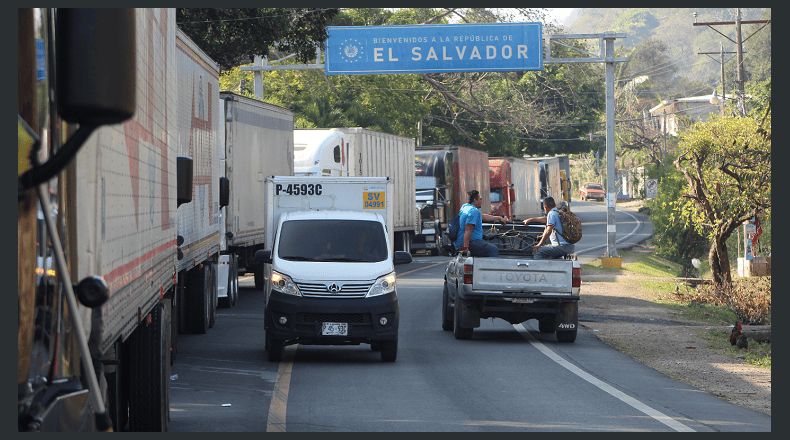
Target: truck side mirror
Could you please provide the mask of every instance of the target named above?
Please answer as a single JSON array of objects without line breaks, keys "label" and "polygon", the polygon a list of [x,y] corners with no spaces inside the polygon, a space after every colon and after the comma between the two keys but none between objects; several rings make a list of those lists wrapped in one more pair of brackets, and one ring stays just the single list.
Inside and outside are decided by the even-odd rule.
[{"label": "truck side mirror", "polygon": [[254,260],[260,263],[262,263],[271,264],[272,262],[271,253],[272,251],[268,249],[264,250],[258,250],[254,255]]},{"label": "truck side mirror", "polygon": [[398,265],[399,264],[404,264],[411,263],[413,260],[412,256],[409,252],[401,251],[396,251],[394,254],[394,264]]},{"label": "truck side mirror", "polygon": [[182,204],[192,202],[193,167],[193,161],[192,157],[180,156],[177,159],[177,207]]},{"label": "truck side mirror", "polygon": [[220,177],[219,182],[219,202],[220,208],[228,206],[229,202],[229,179],[225,177]]},{"label": "truck side mirror", "polygon": [[57,105],[59,115],[68,122],[99,125],[120,123],[132,117],[136,109],[136,9],[100,8],[59,8],[57,12],[56,39],[57,43]]}]

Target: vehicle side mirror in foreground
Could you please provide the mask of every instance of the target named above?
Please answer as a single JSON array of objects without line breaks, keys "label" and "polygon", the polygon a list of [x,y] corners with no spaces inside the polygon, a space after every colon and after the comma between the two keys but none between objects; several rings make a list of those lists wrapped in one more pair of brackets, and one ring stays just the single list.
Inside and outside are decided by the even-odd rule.
[{"label": "vehicle side mirror in foreground", "polygon": [[413,260],[411,255],[409,252],[401,251],[396,251],[394,254],[394,264],[398,265],[399,264],[404,264],[411,263]]}]

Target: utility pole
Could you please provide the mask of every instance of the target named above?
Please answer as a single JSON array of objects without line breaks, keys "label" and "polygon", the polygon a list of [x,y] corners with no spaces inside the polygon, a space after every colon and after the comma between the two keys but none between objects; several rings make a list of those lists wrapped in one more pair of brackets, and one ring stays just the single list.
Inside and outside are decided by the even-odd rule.
[{"label": "utility pole", "polygon": [[738,7],[736,17],[736,28],[735,26],[736,36],[737,64],[738,68],[738,82],[737,82],[739,93],[739,100],[738,105],[740,116],[745,118],[745,105],[744,101],[745,93],[744,89],[745,71],[743,64],[743,44],[741,26],[742,22],[741,17],[741,9]]},{"label": "utility pole", "polygon": [[[771,20],[749,20],[745,21],[741,20],[741,9],[737,8],[736,21],[732,22],[707,22],[697,23],[697,13],[694,11],[694,21],[693,26],[707,26],[709,27],[736,45],[736,54],[738,66],[738,78],[737,83],[739,99],[738,108],[739,106],[739,113],[741,117],[745,116],[745,105],[744,101],[745,97],[744,89],[745,77],[745,70],[743,64],[743,43],[762,29],[767,25],[771,23]],[[742,37],[741,24],[760,24],[764,25],[745,39]],[[716,25],[735,25],[736,39],[735,41],[715,28]],[[724,83],[723,76],[723,44],[721,52],[722,65],[722,83]],[[697,53],[709,55],[713,53]],[[724,85],[722,95],[724,96]],[[725,52],[729,54],[734,52]]]}]

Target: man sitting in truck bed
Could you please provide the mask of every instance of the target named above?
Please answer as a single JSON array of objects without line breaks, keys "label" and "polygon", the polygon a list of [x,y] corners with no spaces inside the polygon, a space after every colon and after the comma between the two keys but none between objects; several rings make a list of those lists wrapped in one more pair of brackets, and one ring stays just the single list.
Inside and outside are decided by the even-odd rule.
[{"label": "man sitting in truck bed", "polygon": [[473,190],[468,193],[469,199],[469,203],[463,205],[459,211],[459,227],[463,234],[459,234],[454,245],[459,252],[469,250],[472,256],[487,257],[497,257],[499,253],[495,245],[486,242],[483,238],[482,221],[491,222],[500,222],[505,226],[509,218],[504,216],[500,217],[481,213],[480,208],[482,205],[482,199],[478,190]]},{"label": "man sitting in truck bed", "polygon": [[[525,226],[531,223],[547,224],[540,241],[533,247],[535,259],[555,259],[574,252],[575,248],[574,244],[569,244],[560,234],[563,232],[558,210],[556,207],[556,203],[553,197],[546,197],[543,203],[544,209],[548,214],[545,216],[533,218],[529,218],[524,221]],[[551,242],[551,246],[543,246],[548,238]]]}]

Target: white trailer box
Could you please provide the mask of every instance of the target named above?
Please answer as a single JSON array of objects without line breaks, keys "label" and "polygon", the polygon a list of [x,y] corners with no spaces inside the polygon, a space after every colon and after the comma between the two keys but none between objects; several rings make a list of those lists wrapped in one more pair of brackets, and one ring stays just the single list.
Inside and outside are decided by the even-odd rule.
[{"label": "white trailer box", "polygon": [[[219,104],[223,116],[224,136],[219,136],[224,154],[224,172],[230,187],[229,204],[223,209],[224,229],[221,234],[226,242],[222,248],[236,257],[239,270],[263,275],[260,266],[253,262],[254,253],[269,243],[265,241],[266,221],[270,216],[267,211],[267,199],[265,189],[265,179],[270,176],[294,176],[294,113],[287,109],[229,92],[221,92]],[[256,276],[256,287],[262,287],[262,278]]]},{"label": "white trailer box", "polygon": [[392,200],[394,240],[395,250],[408,251],[411,240],[417,226],[415,207],[414,155],[415,147],[414,139],[356,127],[352,128],[313,129],[295,130],[294,135],[296,156],[294,175],[310,175],[365,177],[390,177],[394,185]]},{"label": "white trailer box", "polygon": [[182,31],[178,30],[176,43],[177,53],[177,76],[178,106],[176,110],[176,139],[178,147],[178,155],[193,158],[193,191],[192,202],[183,204],[178,207],[178,235],[183,237],[183,243],[180,247],[184,257],[179,261],[179,271],[188,270],[219,254],[219,212],[220,146],[217,141],[220,117],[214,105],[216,96],[219,92],[219,66],[197,47]]},{"label": "white trailer box", "polygon": [[540,192],[539,187],[540,183],[539,178],[539,168],[536,163],[522,159],[516,158],[509,158],[513,188],[516,196],[513,202],[513,218],[523,219],[540,216],[541,212]]},{"label": "white trailer box", "polygon": [[389,178],[359,178],[280,176],[272,176],[266,179],[266,197],[269,215],[266,219],[266,242],[271,244],[279,217],[285,212],[310,211],[352,211],[379,213],[384,219],[390,243],[393,238],[393,210],[392,198],[395,183]]}]

